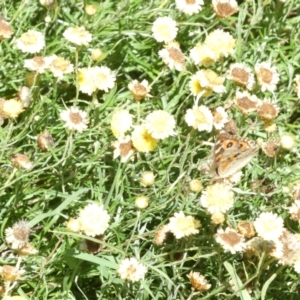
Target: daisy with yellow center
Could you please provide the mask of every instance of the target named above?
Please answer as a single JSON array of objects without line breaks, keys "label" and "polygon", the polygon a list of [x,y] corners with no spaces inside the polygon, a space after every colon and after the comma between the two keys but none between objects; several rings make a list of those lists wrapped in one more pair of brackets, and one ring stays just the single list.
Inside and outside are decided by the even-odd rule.
[{"label": "daisy with yellow center", "polygon": [[126,136],[125,135],[125,133],[131,129],[133,121],[133,117],[129,112],[128,110],[122,109],[124,110],[120,110],[113,113],[111,120],[111,128],[113,135],[117,138]]},{"label": "daisy with yellow center", "polygon": [[86,130],[88,126],[87,125],[89,122],[87,118],[87,113],[81,110],[80,110],[76,107],[72,107],[70,108],[65,110],[60,113],[60,116],[61,120],[65,122],[64,127],[72,131],[77,131],[81,133],[82,132]]},{"label": "daisy with yellow center", "polygon": [[153,137],[147,130],[145,126],[141,125],[137,125],[134,129],[131,136],[132,141],[133,145],[138,151],[143,152],[147,152],[152,151],[157,147],[158,141],[158,140]]},{"label": "daisy with yellow center", "polygon": [[92,67],[87,67],[89,68],[84,68],[78,69],[77,80],[78,80],[79,90],[83,93],[90,95],[97,90],[93,80],[94,72],[94,71]]},{"label": "daisy with yellow center", "polygon": [[255,71],[259,85],[260,85],[263,92],[268,91],[274,91],[276,88],[279,81],[279,75],[277,71],[275,66],[273,66],[268,62],[260,62],[262,63],[257,63],[255,66]]},{"label": "daisy with yellow center", "polygon": [[200,204],[205,208],[206,208],[209,213],[212,214],[220,212],[225,213],[231,208],[233,207],[234,201],[234,195],[230,187],[230,186],[220,183],[215,183],[215,184],[208,186],[206,190],[205,191],[204,190],[200,199]]},{"label": "daisy with yellow center", "polygon": [[283,219],[279,216],[278,215],[271,212],[264,212],[266,213],[261,213],[259,217],[253,222],[255,229],[258,235],[259,236],[266,240],[276,240],[280,237],[283,232],[284,229],[283,224]]},{"label": "daisy with yellow center", "polygon": [[170,222],[168,223],[169,229],[169,231],[173,233],[177,240],[183,237],[199,233],[200,223],[201,222],[197,220],[192,216],[185,216],[185,214],[181,211],[173,215],[175,216],[170,218]]},{"label": "daisy with yellow center", "polygon": [[214,110],[213,115],[213,125],[217,131],[223,129],[224,125],[229,121],[229,118],[227,113],[223,107],[218,107]]},{"label": "daisy with yellow center", "polygon": [[152,27],[152,33],[155,40],[159,42],[163,42],[168,43],[172,41],[176,38],[178,29],[176,21],[169,17],[160,17],[155,20]]},{"label": "daisy with yellow center", "polygon": [[226,32],[225,32],[221,29],[216,29],[207,36],[204,43],[206,45],[214,52],[217,59],[218,59],[224,56],[224,57],[228,57],[228,56],[233,54],[235,50],[236,42],[236,41],[230,33]]},{"label": "daisy with yellow center", "polygon": [[151,113],[146,117],[145,122],[145,127],[150,134],[151,134],[153,138],[158,139],[164,139],[170,136],[173,136],[177,134],[174,130],[176,126],[176,123],[174,117],[169,113],[165,111],[161,110],[158,110]]},{"label": "daisy with yellow center", "polygon": [[92,40],[92,36],[90,32],[85,29],[85,27],[81,26],[78,26],[74,27],[70,27],[65,30],[63,34],[64,38],[70,42],[76,45],[80,46],[82,45],[87,46]]},{"label": "daisy with yellow center", "polygon": [[218,17],[223,18],[227,18],[234,14],[238,11],[238,3],[234,0],[212,0],[212,2],[213,8]]},{"label": "daisy with yellow center", "polygon": [[196,65],[207,67],[214,65],[217,60],[217,59],[216,55],[214,51],[210,49],[210,47],[204,44],[197,44],[195,47],[190,50],[190,56]]},{"label": "daisy with yellow center", "polygon": [[108,214],[103,205],[99,205],[96,203],[91,203],[86,206],[79,212],[79,216],[78,218],[80,230],[84,232],[87,236],[91,236],[94,237],[97,235],[102,235],[106,230],[109,226],[110,215]]},{"label": "daisy with yellow center", "polygon": [[146,97],[151,97],[150,92],[151,88],[148,83],[148,81],[144,79],[142,82],[137,81],[139,80],[134,80],[128,84],[128,88],[136,101],[140,101]]},{"label": "daisy with yellow center", "polygon": [[230,65],[230,69],[227,72],[227,78],[235,82],[236,84],[240,86],[245,87],[249,90],[251,90],[255,84],[254,75],[249,67],[247,66],[243,63],[234,63]]},{"label": "daisy with yellow center", "polygon": [[178,71],[183,71],[185,68],[185,57],[183,53],[181,51],[178,43],[173,42],[168,44],[165,48],[165,49],[160,50],[158,54],[162,59],[163,61],[171,70],[174,69]]},{"label": "daisy with yellow center", "polygon": [[235,254],[237,252],[241,252],[245,248],[244,237],[244,236],[240,234],[235,230],[228,227],[224,230],[222,229],[218,229],[217,234],[214,236],[217,242],[222,246],[225,251],[229,251],[232,253],[230,254]]},{"label": "daisy with yellow center", "polygon": [[15,99],[11,99],[9,100],[1,101],[0,104],[0,114],[2,118],[14,119],[16,118],[24,111],[23,107],[22,102]]},{"label": "daisy with yellow center", "polygon": [[8,23],[4,20],[1,19],[0,22],[0,40],[7,39],[11,37],[13,33],[12,27],[11,27],[9,23]]},{"label": "daisy with yellow center", "polygon": [[117,271],[122,280],[128,280],[134,282],[140,281],[140,280],[144,279],[147,269],[144,265],[138,262],[136,258],[129,258],[122,260],[120,263]]},{"label": "daisy with yellow center", "polygon": [[197,179],[194,179],[190,181],[189,184],[189,188],[192,192],[197,193],[202,191],[203,187],[203,186],[201,181]]},{"label": "daisy with yellow center", "polygon": [[203,105],[199,107],[195,105],[192,109],[188,109],[186,112],[185,116],[185,120],[188,125],[198,130],[199,131],[204,131],[211,132],[213,125],[213,116],[209,108]]},{"label": "daisy with yellow center", "polygon": [[120,136],[117,141],[113,142],[112,145],[115,148],[113,158],[115,159],[120,156],[121,158],[121,162],[124,163],[128,161],[130,159],[134,159],[133,155],[134,151],[133,144],[132,146],[131,138],[130,136],[126,136],[124,137]]},{"label": "daisy with yellow center", "polygon": [[222,93],[226,92],[226,90],[224,84],[225,79],[224,78],[217,75],[214,71],[210,70],[201,70],[196,73],[196,74],[192,76],[190,84],[191,91],[194,96],[210,96],[213,92],[218,93]]},{"label": "daisy with yellow center", "polygon": [[21,35],[21,37],[16,40],[16,45],[17,49],[18,49],[25,53],[37,53],[41,51],[44,48],[45,44],[45,39],[43,34],[37,31],[33,30],[28,30],[28,31]]},{"label": "daisy with yellow center", "polygon": [[61,79],[62,79],[64,74],[69,74],[73,72],[74,68],[73,64],[71,64],[69,60],[63,58],[55,55],[53,55],[52,58],[52,60],[49,66],[50,71],[51,71],[56,78]]},{"label": "daisy with yellow center", "polygon": [[189,279],[194,289],[195,289],[201,292],[208,290],[211,288],[211,284],[209,284],[206,278],[198,272],[195,272],[191,271],[187,276]]}]

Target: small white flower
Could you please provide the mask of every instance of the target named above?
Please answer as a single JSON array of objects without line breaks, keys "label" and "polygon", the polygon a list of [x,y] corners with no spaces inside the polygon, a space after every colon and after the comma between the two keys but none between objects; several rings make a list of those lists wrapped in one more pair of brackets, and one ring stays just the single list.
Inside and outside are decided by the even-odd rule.
[{"label": "small white flower", "polygon": [[109,224],[110,217],[106,210],[105,210],[103,205],[99,205],[95,203],[91,203],[93,204],[89,204],[82,209],[79,214],[78,220],[80,229],[81,230],[88,236],[90,236],[94,237],[97,235],[102,235],[106,230],[109,226],[108,222]]},{"label": "small white flower", "polygon": [[240,85],[246,87],[250,91],[253,87],[255,83],[254,76],[251,69],[243,63],[234,63],[230,65],[230,69],[228,70],[226,74],[228,79],[232,80],[233,81],[238,85]]},{"label": "small white flower", "polygon": [[63,34],[64,38],[70,42],[79,46],[83,45],[87,46],[92,40],[92,36],[91,33],[86,30],[85,27],[81,26],[77,26],[75,27],[70,27],[65,30]]},{"label": "small white flower", "polygon": [[131,155],[134,153],[134,149],[131,141],[131,137],[130,136],[126,136],[124,137],[120,136],[117,141],[113,142],[112,145],[115,148],[113,158],[115,159],[120,156],[121,158],[121,162],[125,163],[126,162],[130,159],[132,160],[135,158]]},{"label": "small white flower", "polygon": [[234,254],[241,251],[245,248],[244,238],[242,234],[237,233],[237,231],[228,227],[227,227],[225,231],[222,228],[218,229],[217,233],[215,236],[216,241],[220,244],[221,244],[224,249],[224,250],[229,251],[233,254]]},{"label": "small white flower", "polygon": [[172,41],[176,38],[178,29],[176,21],[169,17],[158,17],[154,22],[152,28],[153,37],[154,37],[156,41],[160,42],[164,42],[167,43]]},{"label": "small white flower", "polygon": [[202,6],[204,5],[204,1],[202,0],[192,0],[194,1],[186,0],[175,0],[176,6],[177,9],[188,15],[192,15],[198,13],[202,10]]},{"label": "small white flower", "polygon": [[43,34],[37,31],[33,30],[28,30],[28,31],[22,34],[21,37],[16,40],[16,47],[20,50],[25,53],[37,53],[41,51],[44,48],[45,44],[45,39]]},{"label": "small white flower", "polygon": [[145,122],[145,126],[148,132],[156,139],[164,139],[170,136],[173,136],[177,134],[174,130],[176,126],[176,122],[173,116],[169,113],[165,111],[161,110],[158,110],[151,113],[146,117]]},{"label": "small white flower", "polygon": [[271,212],[264,212],[266,213],[261,213],[259,217],[253,222],[255,229],[258,235],[259,236],[266,240],[276,240],[280,237],[283,232],[284,227],[283,226],[283,219],[276,214],[275,214]]},{"label": "small white flower", "polygon": [[117,271],[120,277],[125,280],[129,280],[133,282],[136,282],[144,278],[147,271],[147,268],[142,264],[138,262],[136,258],[128,258],[123,260],[122,260],[119,266]]},{"label": "small white flower", "polygon": [[180,50],[179,46],[175,45],[175,43],[172,43],[169,45],[164,49],[160,50],[158,54],[162,59],[165,64],[171,69],[174,69],[178,71],[183,71],[185,68],[185,58],[184,54]]},{"label": "small white flower", "polygon": [[227,113],[223,107],[217,107],[214,112],[213,115],[213,124],[216,130],[221,130],[224,126],[229,120],[228,114]]},{"label": "small white flower", "polygon": [[205,106],[201,105],[200,107],[196,106],[193,106],[193,108],[186,111],[185,118],[186,123],[199,131],[205,131],[210,132],[212,131],[213,123],[213,116],[209,108]]},{"label": "small white flower", "polygon": [[60,113],[60,116],[61,120],[65,122],[65,123],[64,127],[69,128],[67,129],[77,131],[81,133],[87,129],[87,125],[89,122],[87,118],[87,113],[81,110],[80,110],[76,107],[72,107],[70,108],[65,110]]},{"label": "small white flower", "polygon": [[262,92],[269,91],[274,91],[276,88],[279,81],[279,75],[277,71],[275,66],[273,66],[268,62],[260,62],[262,63],[257,63],[255,66],[255,71],[257,78],[258,82],[261,87]]},{"label": "small white flower", "polygon": [[113,134],[116,138],[123,137],[128,130],[132,127],[133,120],[133,116],[130,114],[128,110],[122,109],[124,110],[119,110],[113,113],[111,120],[111,129]]},{"label": "small white flower", "polygon": [[185,236],[187,236],[199,233],[200,221],[196,220],[193,216],[185,216],[185,214],[181,211],[179,212],[174,214],[174,217],[171,217],[168,225],[169,229],[169,231],[173,233],[177,240]]},{"label": "small white flower", "polygon": [[32,71],[36,71],[40,74],[44,73],[49,67],[52,61],[52,57],[46,57],[36,56],[31,59],[25,59],[24,62],[24,67]]}]

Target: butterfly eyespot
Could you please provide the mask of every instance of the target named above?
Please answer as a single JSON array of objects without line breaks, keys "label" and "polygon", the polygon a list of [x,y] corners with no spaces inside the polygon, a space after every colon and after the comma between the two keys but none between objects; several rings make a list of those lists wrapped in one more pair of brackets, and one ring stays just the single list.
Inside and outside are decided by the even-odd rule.
[{"label": "butterfly eyespot", "polygon": [[233,144],[234,143],[230,142],[227,144],[227,148],[229,148],[233,146]]}]

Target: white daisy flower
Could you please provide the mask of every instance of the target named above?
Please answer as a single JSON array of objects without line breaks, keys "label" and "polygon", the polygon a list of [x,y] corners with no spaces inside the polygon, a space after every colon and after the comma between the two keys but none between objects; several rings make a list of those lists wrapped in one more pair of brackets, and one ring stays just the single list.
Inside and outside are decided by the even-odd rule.
[{"label": "white daisy flower", "polygon": [[204,1],[202,0],[192,0],[194,1],[188,0],[175,0],[176,8],[184,13],[188,15],[192,15],[198,13],[202,10],[202,6],[204,5]]},{"label": "white daisy flower", "polygon": [[185,120],[188,125],[198,130],[199,131],[204,131],[211,132],[212,130],[214,119],[213,121],[213,116],[209,108],[205,106],[201,105],[199,107],[195,105],[192,109],[188,109],[186,112],[185,116]]},{"label": "white daisy flower", "polygon": [[279,81],[279,75],[277,71],[275,66],[273,66],[268,62],[260,62],[262,63],[257,63],[255,66],[255,71],[257,78],[258,82],[261,87],[262,92],[269,91],[275,91],[276,88]]},{"label": "white daisy flower", "polygon": [[64,38],[70,42],[74,44],[79,46],[83,45],[87,46],[92,40],[92,36],[90,32],[86,30],[84,26],[77,26],[75,27],[70,27],[65,30],[63,34]]},{"label": "white daisy flower", "polygon": [[265,213],[261,213],[259,217],[253,222],[255,229],[258,235],[259,236],[266,240],[278,240],[278,239],[281,235],[282,234],[284,229],[283,224],[283,219],[276,214],[275,214],[271,212],[263,212]]},{"label": "white daisy flower", "polygon": [[64,127],[70,130],[75,131],[82,132],[86,130],[88,126],[87,125],[89,122],[87,118],[87,113],[81,110],[80,110],[76,107],[72,107],[70,108],[65,110],[60,113],[60,116],[61,120],[65,122],[65,123]]},{"label": "white daisy flower", "polygon": [[147,269],[144,265],[138,262],[136,258],[128,258],[123,260],[122,260],[119,266],[117,271],[119,275],[122,279],[127,280],[134,282],[144,279]]},{"label": "white daisy flower", "polygon": [[176,38],[178,29],[176,21],[169,17],[158,17],[154,22],[152,27],[152,31],[154,39],[159,42],[163,42],[168,43],[172,41]]},{"label": "white daisy flower", "polygon": [[28,31],[22,34],[21,37],[16,40],[16,45],[17,49],[18,49],[25,53],[37,53],[41,51],[44,48],[45,44],[45,39],[43,34],[37,31],[33,30],[28,30]]},{"label": "white daisy flower", "polygon": [[228,79],[232,80],[233,81],[238,85],[245,87],[249,90],[251,90],[255,84],[254,75],[251,69],[243,63],[234,63],[232,64],[231,64],[229,69],[226,74]]},{"label": "white daisy flower", "polygon": [[217,131],[223,129],[224,125],[229,121],[229,117],[227,113],[223,107],[217,107],[213,113],[213,125]]},{"label": "white daisy flower", "polygon": [[102,67],[93,67],[93,79],[95,87],[100,90],[107,92],[114,87],[116,79],[116,77],[113,73],[109,68],[105,66],[100,66]]},{"label": "white daisy flower", "polygon": [[185,68],[185,58],[184,54],[180,50],[179,46],[174,43],[170,43],[165,49],[160,50],[158,54],[162,59],[165,64],[171,69],[174,69],[178,71],[183,71]]}]

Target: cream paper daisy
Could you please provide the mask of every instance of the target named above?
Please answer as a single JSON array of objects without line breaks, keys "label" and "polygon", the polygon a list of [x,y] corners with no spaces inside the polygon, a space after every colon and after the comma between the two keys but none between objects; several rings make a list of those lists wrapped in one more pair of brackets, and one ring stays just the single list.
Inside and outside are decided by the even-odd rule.
[{"label": "cream paper daisy", "polygon": [[192,0],[194,1],[188,0],[175,0],[176,8],[180,11],[188,15],[192,15],[198,13],[202,10],[202,6],[204,5],[204,1],[202,0]]},{"label": "cream paper daisy", "polygon": [[63,37],[70,42],[76,45],[80,46],[82,45],[87,46],[92,40],[92,36],[90,32],[85,29],[85,27],[81,26],[78,26],[74,27],[70,27],[65,30],[63,34]]},{"label": "cream paper daisy", "polygon": [[219,230],[218,228],[217,234],[214,235],[216,241],[222,246],[225,251],[228,251],[232,253],[230,254],[234,254],[237,252],[242,252],[245,247],[244,238],[242,234],[240,234],[235,230],[228,227],[224,230],[220,228]]},{"label": "cream paper daisy", "polygon": [[163,49],[158,52],[159,56],[161,57],[163,61],[171,70],[174,69],[178,71],[182,71],[185,70],[185,57],[181,50],[180,49],[179,44],[174,42],[169,44]]},{"label": "cream paper daisy", "polygon": [[165,111],[161,110],[158,110],[151,113],[146,117],[145,122],[145,127],[150,134],[151,134],[153,138],[158,139],[164,139],[170,136],[173,136],[177,134],[174,130],[176,126],[176,122],[173,116],[169,113]]},{"label": "cream paper daisy", "polygon": [[204,276],[199,273],[201,272],[195,272],[191,271],[187,276],[189,279],[194,289],[195,289],[201,292],[208,290],[211,288],[211,284],[209,284],[207,280]]},{"label": "cream paper daisy", "polygon": [[255,71],[258,82],[261,87],[262,92],[269,91],[275,91],[276,88],[279,81],[279,75],[277,71],[275,66],[273,66],[268,62],[260,62],[262,63],[257,63],[255,66]]},{"label": "cream paper daisy", "polygon": [[74,69],[74,65],[68,60],[64,58],[59,56],[53,55],[51,58],[51,62],[49,66],[49,69],[55,77],[59,79],[63,79],[64,74],[68,74],[72,73]]},{"label": "cream paper daisy", "polygon": [[229,121],[229,117],[227,113],[223,107],[218,107],[214,110],[213,115],[213,125],[217,131],[223,129],[224,125]]},{"label": "cream paper daisy", "polygon": [[168,225],[169,231],[173,233],[177,240],[178,239],[179,239],[186,236],[197,234],[199,233],[200,223],[201,222],[197,220],[192,216],[185,216],[185,214],[181,211],[179,212],[174,214],[174,217],[171,217],[169,222]]},{"label": "cream paper daisy", "polygon": [[124,110],[119,110],[113,113],[113,114],[111,118],[111,128],[113,135],[117,138],[126,136],[125,135],[125,133],[131,129],[133,122],[133,117],[129,112],[128,110],[122,109]]},{"label": "cream paper daisy", "polygon": [[185,116],[185,120],[188,125],[199,131],[204,131],[211,132],[212,130],[214,119],[213,121],[213,116],[209,108],[205,106],[201,105],[199,107],[195,105],[192,109],[188,109],[186,112]]},{"label": "cream paper daisy", "polygon": [[191,91],[194,96],[202,95],[205,96],[210,96],[213,92],[218,93],[222,93],[226,92],[226,90],[224,84],[225,78],[219,76],[213,71],[208,69],[206,70],[201,70],[192,76],[190,84]]},{"label": "cream paper daisy", "polygon": [[78,71],[77,77],[79,88],[79,90],[83,93],[90,95],[97,90],[97,88],[94,83],[93,77],[94,75],[94,71],[92,67],[87,67],[89,68],[79,68]]},{"label": "cream paper daisy", "polygon": [[39,73],[40,74],[44,73],[49,67],[52,61],[52,58],[50,57],[35,56],[34,58],[30,59],[25,59],[24,62],[24,67],[32,71],[35,71]]},{"label": "cream paper daisy", "polygon": [[228,56],[233,54],[235,50],[236,42],[236,41],[230,33],[226,32],[221,29],[217,29],[209,33],[204,42],[204,44],[208,46],[215,54],[216,58],[218,59],[224,56],[224,57],[228,57]]},{"label": "cream paper daisy", "polygon": [[2,19],[0,19],[0,40],[6,39],[10,38],[13,34],[13,32],[12,28],[9,23]]},{"label": "cream paper daisy", "polygon": [[210,47],[204,44],[197,44],[195,47],[190,50],[190,56],[193,61],[196,65],[207,67],[214,65],[218,58],[213,50],[210,49]]},{"label": "cream paper daisy", "polygon": [[214,10],[218,17],[223,18],[227,18],[229,17],[238,11],[238,3],[234,0],[212,0],[212,5]]},{"label": "cream paper daisy", "polygon": [[140,101],[146,97],[151,97],[150,92],[151,88],[149,85],[148,81],[144,79],[140,83],[138,80],[134,80],[132,81],[128,84],[128,88],[136,101]]},{"label": "cream paper daisy", "polygon": [[80,110],[76,107],[71,107],[61,112],[60,115],[61,120],[65,122],[64,127],[72,131],[77,131],[81,133],[82,132],[86,130],[88,126],[87,125],[89,122],[87,118],[87,113],[81,110]]},{"label": "cream paper daisy", "polygon": [[290,218],[295,221],[298,221],[300,224],[300,200],[295,200],[289,208],[288,211],[290,215]]},{"label": "cream paper daisy", "polygon": [[24,220],[20,220],[22,221],[17,222],[11,227],[6,229],[5,232],[5,238],[6,242],[10,245],[12,249],[18,249],[22,247],[29,242],[30,228],[29,223]]},{"label": "cream paper daisy", "polygon": [[230,186],[222,184],[223,183],[215,183],[215,184],[208,186],[206,190],[204,191],[203,192],[200,199],[200,203],[202,207],[206,208],[207,211],[211,214],[222,212],[220,213],[226,213],[229,209],[233,207],[234,201],[234,195],[230,187]]},{"label": "cream paper daisy", "polygon": [[116,77],[113,73],[109,68],[105,66],[100,66],[102,67],[93,67],[93,79],[95,86],[98,90],[102,90],[106,92],[107,92],[114,87],[116,79]]},{"label": "cream paper daisy", "polygon": [[37,53],[41,51],[44,48],[45,44],[45,39],[43,34],[37,31],[33,30],[28,30],[28,31],[22,34],[21,37],[16,40],[16,45],[17,49],[18,49],[25,53]]},{"label": "cream paper daisy", "polygon": [[110,216],[105,209],[103,205],[99,205],[95,203],[91,203],[84,207],[79,213],[79,215],[78,219],[80,230],[84,232],[85,235],[94,237],[97,235],[102,235],[106,230],[109,226]]},{"label": "cream paper daisy", "polygon": [[126,136],[124,137],[120,136],[117,141],[113,142],[112,145],[115,149],[113,154],[113,158],[115,159],[120,156],[121,158],[121,162],[124,163],[128,161],[129,159],[133,160],[134,158],[133,156],[134,150],[130,136]]},{"label": "cream paper daisy", "polygon": [[281,235],[282,234],[284,229],[283,224],[283,219],[279,216],[278,215],[271,212],[263,212],[265,213],[261,213],[259,217],[253,222],[255,229],[258,235],[259,236],[266,240],[272,240],[270,241],[278,240],[278,239]]},{"label": "cream paper daisy", "polygon": [[169,17],[158,17],[154,22],[152,28],[152,33],[155,40],[159,42],[163,42],[168,43],[172,41],[176,38],[178,29],[176,21]]},{"label": "cream paper daisy", "polygon": [[253,87],[255,83],[254,74],[253,74],[251,69],[243,63],[234,63],[232,64],[231,64],[229,69],[226,74],[227,78],[233,81],[238,85],[244,87],[246,87],[250,91]]},{"label": "cream paper daisy", "polygon": [[138,262],[136,258],[129,258],[122,260],[120,263],[117,271],[121,279],[126,280],[128,280],[134,282],[140,281],[140,280],[144,279],[147,269],[144,265]]}]

